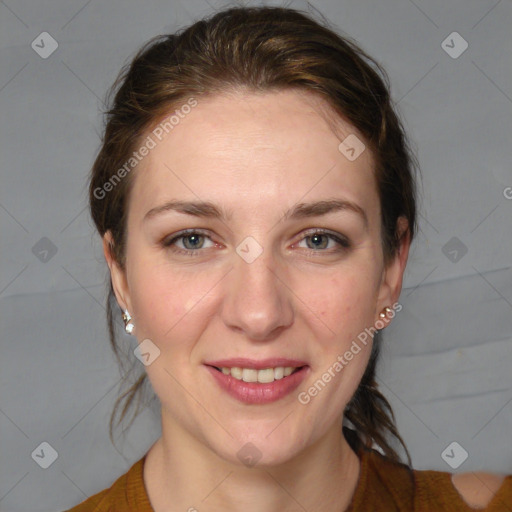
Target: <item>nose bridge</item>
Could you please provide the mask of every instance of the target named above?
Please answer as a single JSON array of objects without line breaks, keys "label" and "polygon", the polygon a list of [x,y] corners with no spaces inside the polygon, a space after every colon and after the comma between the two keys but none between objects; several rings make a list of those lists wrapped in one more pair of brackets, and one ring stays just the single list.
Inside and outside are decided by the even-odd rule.
[{"label": "nose bridge", "polygon": [[[228,289],[225,298],[224,309],[224,321],[229,326],[244,331],[247,337],[254,339],[264,339],[270,337],[278,328],[290,325],[293,319],[293,313],[288,290],[284,285],[271,251],[262,251],[255,257],[254,247],[239,244],[232,272],[230,272]],[[251,259],[244,257],[253,250]],[[244,254],[243,249],[250,249]]]}]

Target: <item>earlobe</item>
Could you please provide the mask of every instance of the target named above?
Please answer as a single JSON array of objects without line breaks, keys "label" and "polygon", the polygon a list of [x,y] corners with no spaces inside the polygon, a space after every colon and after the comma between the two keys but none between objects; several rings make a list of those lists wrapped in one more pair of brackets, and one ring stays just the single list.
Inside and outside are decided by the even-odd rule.
[{"label": "earlobe", "polygon": [[106,261],[109,267],[112,285],[117,301],[121,309],[132,311],[131,304],[129,297],[127,282],[125,272],[120,267],[115,258],[113,249],[114,247],[114,242],[110,231],[107,231],[103,237],[103,250]]}]

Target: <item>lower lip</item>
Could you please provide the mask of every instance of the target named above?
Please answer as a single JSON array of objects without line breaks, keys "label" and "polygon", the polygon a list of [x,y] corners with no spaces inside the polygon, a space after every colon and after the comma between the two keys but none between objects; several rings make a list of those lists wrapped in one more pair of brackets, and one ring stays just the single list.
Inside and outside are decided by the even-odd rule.
[{"label": "lower lip", "polygon": [[305,366],[299,370],[288,376],[270,383],[249,383],[235,378],[230,375],[226,375],[211,366],[206,366],[220,387],[234,398],[246,404],[264,404],[274,402],[281,399],[292,392],[302,383],[306,376],[309,368]]}]

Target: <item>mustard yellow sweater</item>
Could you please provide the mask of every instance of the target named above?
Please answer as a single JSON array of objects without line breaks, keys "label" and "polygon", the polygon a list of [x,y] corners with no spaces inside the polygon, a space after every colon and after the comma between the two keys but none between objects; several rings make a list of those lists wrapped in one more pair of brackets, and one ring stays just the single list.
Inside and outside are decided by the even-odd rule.
[{"label": "mustard yellow sweater", "polygon": [[[451,479],[451,473],[436,471],[423,471],[411,470],[408,466],[391,461],[375,451],[359,446],[358,453],[361,463],[360,477],[350,506],[345,512],[469,512],[482,511],[489,512],[512,512],[512,475],[507,476],[496,495],[485,509],[470,508],[461,497],[453,485]],[[104,490],[66,512],[154,512],[149,500],[143,481],[144,456],[131,467],[127,473],[117,479],[110,488]]]}]

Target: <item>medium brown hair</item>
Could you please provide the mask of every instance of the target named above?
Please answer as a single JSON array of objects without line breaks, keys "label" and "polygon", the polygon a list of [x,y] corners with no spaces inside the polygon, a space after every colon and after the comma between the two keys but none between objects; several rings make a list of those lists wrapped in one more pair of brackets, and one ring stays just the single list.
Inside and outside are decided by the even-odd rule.
[{"label": "medium brown hair", "polygon": [[[125,268],[126,223],[133,172],[128,173],[105,193],[105,185],[128,160],[155,123],[192,98],[239,89],[261,92],[295,89],[312,92],[326,101],[335,114],[346,120],[360,132],[375,161],[374,173],[381,205],[382,247],[386,263],[395,254],[402,236],[414,236],[416,229],[415,179],[413,173],[417,165],[390,97],[389,81],[384,70],[353,41],[335,32],[324,19],[320,23],[310,14],[287,8],[273,7],[227,8],[174,34],[157,36],[146,43],[122,70],[109,92],[109,103],[102,145],[92,168],[89,191],[91,215],[100,235],[110,231],[113,237],[112,256],[121,268]],[[404,443],[397,430],[391,406],[378,389],[375,374],[381,339],[379,332],[375,335],[371,357],[359,386],[344,413],[355,428],[362,443],[369,448],[376,443],[385,454],[396,461],[400,459],[390,435],[403,446],[410,465],[410,458]],[[116,412],[125,400],[118,424],[122,422],[137,396],[137,409],[130,425],[139,411],[140,391],[148,379],[144,370],[117,400],[110,419],[110,440]],[[111,345],[118,360],[122,364],[115,326],[120,316],[110,279],[107,302],[107,318]],[[399,234],[396,225],[400,216],[408,220],[408,230]],[[125,385],[133,373],[133,366],[122,376]]]}]

